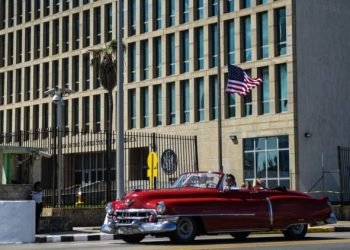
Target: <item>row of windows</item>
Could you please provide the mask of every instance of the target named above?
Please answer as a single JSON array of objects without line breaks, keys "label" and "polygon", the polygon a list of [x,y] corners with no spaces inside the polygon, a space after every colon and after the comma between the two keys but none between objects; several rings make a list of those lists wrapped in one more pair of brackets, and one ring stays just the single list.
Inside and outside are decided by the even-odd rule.
[{"label": "row of windows", "polygon": [[[154,126],[169,125],[181,123],[200,122],[207,120],[214,120],[218,118],[218,84],[217,75],[212,75],[208,77],[199,77],[192,80],[182,80],[179,82],[171,82],[133,89],[127,90],[128,106],[128,129],[149,127]],[[238,117],[237,105],[240,101],[240,117],[253,116],[253,108],[257,110],[257,114],[260,115],[271,113],[272,104],[278,104],[274,109],[276,113],[288,111],[287,70],[286,64],[279,64],[272,67],[263,67],[258,69],[263,78],[263,83],[257,88],[258,94],[257,105],[253,107],[252,94],[239,98],[233,94],[229,94],[225,95],[224,104],[225,109],[224,118],[228,119],[234,117]],[[57,117],[55,106],[51,106],[51,123],[49,120],[49,106],[54,104],[45,103],[41,105],[34,105],[31,110],[29,106],[19,108],[0,111],[0,132],[11,132],[21,130],[26,130],[44,128],[48,128],[57,125],[56,121]],[[75,131],[80,129],[97,131],[101,130],[101,118],[104,125],[106,115],[101,116],[101,95],[95,95],[81,98],[75,98],[68,100],[68,105],[64,105],[64,126],[68,129]],[[270,72],[275,75],[275,82],[270,82]],[[274,84],[275,93],[270,92],[271,84]],[[107,97],[104,93],[104,108],[107,104]],[[6,128],[4,128],[4,120],[6,114]],[[12,121],[15,117],[15,125],[13,128]],[[226,81],[227,75],[224,76]],[[247,69],[246,72],[251,73]],[[151,101],[150,96],[153,97]]]},{"label": "row of windows", "polygon": [[65,11],[78,7],[82,5],[89,4],[92,0],[32,0],[0,0],[0,30],[5,28],[9,28],[26,22],[30,22],[36,19],[38,19],[55,14],[60,12]]},{"label": "row of windows", "polygon": [[[97,95],[89,96],[67,100],[65,102],[63,113],[63,124],[65,129],[77,132],[82,130],[87,132],[91,130],[97,132],[101,130],[106,123],[107,114],[102,114],[102,107],[107,105],[107,94]],[[13,109],[1,110],[0,113],[0,134],[5,133],[14,133],[22,130],[27,131],[41,129],[46,129],[58,126],[57,121],[57,105],[50,102],[31,106],[21,107]],[[105,103],[100,104],[104,100]]]},{"label": "row of windows", "polygon": [[[186,23],[197,20],[218,15],[218,0],[208,0],[207,6],[204,5],[204,0],[197,0],[193,1],[187,0],[153,0],[150,6],[151,0],[128,0],[128,16],[127,20],[128,26],[128,36],[130,36],[160,29]],[[224,13],[230,13],[242,9],[251,8],[255,2],[256,5],[267,4],[270,0],[222,0]],[[153,23],[149,23],[152,19]]]},{"label": "row of windows", "polygon": [[0,73],[0,105],[4,105],[14,103],[39,99],[45,97],[44,92],[55,87],[63,87],[79,92],[100,88],[101,86],[99,75],[99,71],[97,65],[91,65],[90,54],[84,54],[71,57],[35,65]]},{"label": "row of windows", "polygon": [[[182,80],[178,82],[171,82],[128,90],[128,129],[141,128],[152,126],[170,125],[180,123],[199,122],[207,120],[214,120],[218,118],[218,80],[217,75],[212,75],[208,77],[200,77],[196,78],[192,81],[188,80]],[[257,69],[263,78],[263,82],[258,88],[258,94],[257,105],[253,107],[252,93],[238,99],[237,95],[231,94],[225,95],[224,105],[225,109],[224,118],[228,118],[237,117],[237,102],[241,102],[240,107],[240,117],[253,116],[253,108],[257,109],[257,114],[260,115],[271,113],[272,105],[277,104],[274,108],[274,112],[279,113],[288,111],[288,97],[287,68],[286,64],[278,64],[274,68],[264,67]],[[275,83],[270,82],[270,70],[275,74]],[[271,84],[274,84],[275,93],[270,93]],[[152,91],[153,100],[150,102],[150,91]],[[151,109],[154,117],[151,117]],[[227,79],[227,75],[225,75],[225,80]],[[251,73],[247,69],[246,72]]]},{"label": "row of windows", "polygon": [[[23,29],[20,29],[0,36],[0,67],[8,66],[16,63],[20,63],[24,61],[28,61],[40,58],[88,47],[112,40],[112,4],[106,4],[103,8],[97,7],[91,10],[86,10],[81,15],[78,13],[72,15],[66,16]],[[105,11],[104,20],[101,20],[101,11]],[[93,20],[92,24],[90,21],[91,17]],[[7,43],[7,49],[4,48]],[[104,28],[102,32],[102,24]]]},{"label": "row of windows", "polygon": [[[219,51],[218,28],[217,23],[213,23],[205,26],[201,26],[188,30],[184,30],[177,33],[171,33],[161,36],[130,43],[128,45],[128,82],[143,80],[182,73],[212,68],[218,66],[218,55]],[[257,27],[256,32],[256,41],[252,41],[252,16],[246,16],[235,19],[229,19],[224,21],[224,40],[225,42],[223,51],[225,64],[233,64],[247,62],[257,59],[264,59],[283,55],[287,54],[286,25],[286,15],[285,8],[279,8],[274,10],[274,19],[268,20],[268,12],[261,12],[256,14]],[[269,27],[271,27],[275,35],[274,46],[274,51],[269,51],[271,42],[269,39]],[[161,61],[165,52],[165,62]],[[165,74],[163,71],[163,63],[165,66]],[[256,49],[251,45],[256,43]],[[150,50],[154,51],[150,57]],[[189,40],[193,36],[193,42]],[[270,22],[275,22],[272,26]],[[241,46],[237,46],[240,42]]]}]

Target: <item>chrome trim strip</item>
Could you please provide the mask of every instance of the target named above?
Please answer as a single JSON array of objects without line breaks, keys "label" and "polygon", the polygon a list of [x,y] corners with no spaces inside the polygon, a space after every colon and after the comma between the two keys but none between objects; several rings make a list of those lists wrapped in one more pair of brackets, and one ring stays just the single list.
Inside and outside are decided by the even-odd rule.
[{"label": "chrome trim strip", "polygon": [[185,214],[167,215],[158,215],[157,218],[161,218],[178,217],[202,217],[207,216],[205,217],[220,216],[256,216],[256,214],[254,213],[229,213],[223,214],[225,213],[221,213],[213,214],[215,213],[210,214],[206,214],[204,213],[200,214],[196,213],[197,214]]},{"label": "chrome trim strip", "polygon": [[274,221],[273,220],[273,214],[272,203],[270,199],[268,198],[266,198],[268,205],[269,213],[269,217],[270,225],[272,226]]}]

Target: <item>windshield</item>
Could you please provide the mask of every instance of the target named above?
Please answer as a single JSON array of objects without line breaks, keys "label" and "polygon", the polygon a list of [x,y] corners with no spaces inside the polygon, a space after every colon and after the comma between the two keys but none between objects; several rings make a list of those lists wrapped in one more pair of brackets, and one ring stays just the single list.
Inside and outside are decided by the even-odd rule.
[{"label": "windshield", "polygon": [[192,187],[205,188],[217,188],[219,183],[220,183],[221,175],[217,173],[205,172],[201,173],[187,173],[180,176],[173,185],[172,188]]}]

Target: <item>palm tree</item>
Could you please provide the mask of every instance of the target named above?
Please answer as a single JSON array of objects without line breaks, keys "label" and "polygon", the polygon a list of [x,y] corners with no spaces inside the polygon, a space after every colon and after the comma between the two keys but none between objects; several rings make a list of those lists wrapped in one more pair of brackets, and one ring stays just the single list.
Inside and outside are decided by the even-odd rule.
[{"label": "palm tree", "polygon": [[105,47],[100,49],[90,49],[89,51],[93,53],[93,57],[90,63],[98,67],[100,79],[102,85],[108,92],[108,106],[106,107],[107,111],[107,122],[106,126],[107,130],[106,143],[106,147],[107,155],[105,163],[106,165],[106,200],[109,201],[111,200],[111,163],[110,159],[112,159],[111,152],[111,146],[112,126],[113,102],[112,93],[113,89],[116,85],[117,71],[117,63],[116,59],[117,43],[116,39],[112,41],[105,45]]}]

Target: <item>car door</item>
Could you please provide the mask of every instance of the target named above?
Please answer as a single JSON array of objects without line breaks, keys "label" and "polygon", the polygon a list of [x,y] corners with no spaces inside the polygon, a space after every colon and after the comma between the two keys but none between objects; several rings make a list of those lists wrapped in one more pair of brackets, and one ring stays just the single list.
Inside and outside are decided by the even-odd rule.
[{"label": "car door", "polygon": [[225,202],[223,202],[218,210],[216,215],[203,219],[207,232],[225,232],[255,230],[261,230],[270,228],[269,219],[269,207],[267,199],[262,190],[226,190],[222,191],[221,195]]}]

